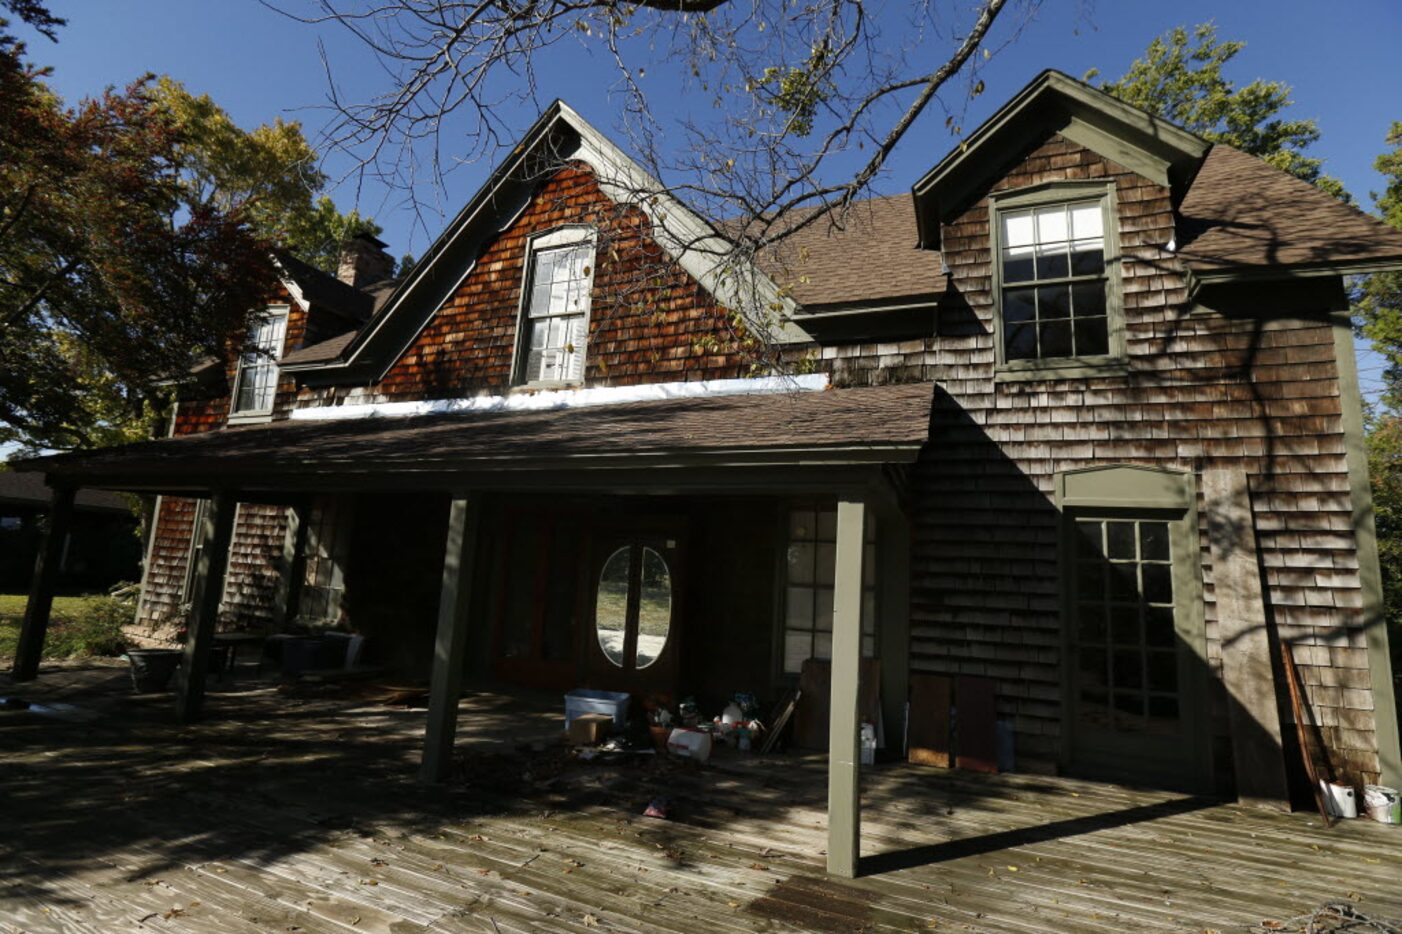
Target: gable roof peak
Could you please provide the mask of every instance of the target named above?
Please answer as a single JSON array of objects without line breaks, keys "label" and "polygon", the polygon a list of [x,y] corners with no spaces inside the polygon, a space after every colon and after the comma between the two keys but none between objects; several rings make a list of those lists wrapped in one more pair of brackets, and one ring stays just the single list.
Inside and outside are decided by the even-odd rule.
[{"label": "gable roof peak", "polygon": [[1182,197],[1211,145],[1207,141],[1172,123],[1122,101],[1060,71],[1049,69],[1042,71],[913,185],[921,247],[932,249],[939,247],[940,224],[966,209],[1019,158],[1028,141],[1057,132],[1172,189],[1176,200]]},{"label": "gable roof peak", "polygon": [[478,191],[447,226],[412,271],[380,305],[371,321],[330,360],[304,358],[284,364],[287,371],[319,370],[328,375],[378,379],[408,347],[419,330],[451,294],[483,248],[525,206],[545,175],[563,164],[578,161],[589,166],[603,194],[618,204],[636,206],[651,221],[651,238],[720,303],[752,319],[757,330],[767,326],[752,310],[777,310],[778,326],[769,325],[776,340],[789,341],[806,337],[790,322],[797,305],[754,263],[725,265],[732,244],[630,156],[562,99],[555,99],[538,117],[494,169]]}]

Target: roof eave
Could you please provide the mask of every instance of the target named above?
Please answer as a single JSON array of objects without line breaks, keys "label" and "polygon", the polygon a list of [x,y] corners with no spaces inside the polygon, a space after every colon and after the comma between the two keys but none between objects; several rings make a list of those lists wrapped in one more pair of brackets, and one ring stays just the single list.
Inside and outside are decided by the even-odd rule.
[{"label": "roof eave", "polygon": [[1115,141],[1124,148],[1111,156],[1120,161],[1140,162],[1130,168],[1152,170],[1181,197],[1211,145],[1206,140],[1061,73],[1050,69],[1041,73],[975,130],[912,186],[921,248],[938,249],[941,219],[963,208],[976,191],[999,175],[1018,148],[1000,144],[996,158],[979,160],[975,156],[989,144],[1005,142],[1007,137],[1024,138],[1038,132],[1071,130],[1093,149],[1099,141]]},{"label": "roof eave", "polygon": [[1357,275],[1369,275],[1382,272],[1402,271],[1402,253],[1396,256],[1362,260],[1335,262],[1329,261],[1305,264],[1258,266],[1225,266],[1205,269],[1192,267],[1191,261],[1184,263],[1189,296],[1196,295],[1204,287],[1220,284],[1294,280]]}]

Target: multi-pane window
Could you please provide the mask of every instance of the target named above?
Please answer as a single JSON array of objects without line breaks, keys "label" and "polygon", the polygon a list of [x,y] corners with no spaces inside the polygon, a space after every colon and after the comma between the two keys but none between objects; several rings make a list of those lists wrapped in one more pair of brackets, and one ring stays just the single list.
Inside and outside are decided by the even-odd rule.
[{"label": "multi-pane window", "polygon": [[535,249],[532,253],[532,264],[525,304],[524,340],[519,381],[526,384],[576,382],[583,378],[595,246],[591,239],[562,246]]},{"label": "multi-pane window", "polygon": [[999,211],[1002,334],[1004,361],[1104,356],[1110,352],[1110,325],[1107,310],[1108,278],[1106,260],[1103,199]]},{"label": "multi-pane window", "polygon": [[1079,519],[1075,522],[1072,637],[1080,718],[1089,723],[1122,732],[1172,732],[1180,726],[1179,655],[1175,624],[1175,594],[1169,521],[1158,520]]},{"label": "multi-pane window", "polygon": [[[785,592],[783,670],[787,673],[798,673],[807,658],[831,659],[836,561],[837,513],[834,508],[817,508],[802,506],[790,510],[785,569]],[[869,519],[865,526],[862,581],[863,585],[861,618],[863,655],[870,658],[875,654],[876,589],[875,584],[875,527]]]},{"label": "multi-pane window", "polygon": [[345,589],[344,574],[348,556],[352,511],[350,502],[342,497],[318,497],[309,513],[302,554],[303,570],[302,582],[298,597],[297,622],[308,625],[333,625],[340,620]]},{"label": "multi-pane window", "polygon": [[252,326],[247,347],[240,357],[236,376],[234,412],[240,414],[255,414],[271,412],[273,406],[278,380],[278,360],[281,354],[286,330],[288,311],[287,306],[273,306]]}]

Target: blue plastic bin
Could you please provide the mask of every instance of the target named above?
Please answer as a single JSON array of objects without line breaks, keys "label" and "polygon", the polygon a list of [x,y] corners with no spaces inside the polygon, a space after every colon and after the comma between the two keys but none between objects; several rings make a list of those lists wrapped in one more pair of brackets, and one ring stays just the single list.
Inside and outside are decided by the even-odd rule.
[{"label": "blue plastic bin", "polygon": [[574,718],[583,714],[601,714],[611,716],[616,729],[624,729],[626,726],[630,696],[627,692],[616,692],[594,689],[577,689],[565,694],[565,729],[568,730]]}]

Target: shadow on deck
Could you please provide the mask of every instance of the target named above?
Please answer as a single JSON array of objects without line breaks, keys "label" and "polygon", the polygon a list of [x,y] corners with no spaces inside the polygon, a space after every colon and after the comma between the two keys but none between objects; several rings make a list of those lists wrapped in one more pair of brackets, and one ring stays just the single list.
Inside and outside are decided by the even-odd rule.
[{"label": "shadow on deck", "polygon": [[[1348,898],[1370,915],[1402,917],[1402,830],[1356,820],[1327,831],[1310,814],[1280,815],[1169,793],[1031,775],[986,776],[893,765],[863,774],[863,878],[840,884],[824,878],[826,765],[822,756],[720,757],[706,768],[642,756],[582,764],[559,747],[558,697],[475,693],[463,699],[456,780],[440,790],[413,784],[425,712],[386,704],[386,692],[281,691],[253,681],[212,685],[208,722],[188,728],[174,724],[169,697],[132,697],[125,669],[94,663],[46,670],[35,683],[15,687],[0,677],[0,692],[71,710],[0,712],[0,918],[25,931],[88,930],[281,931],[721,930],[955,930],[1022,931],[1236,930],[1300,914],[1330,898]],[[642,809],[659,794],[673,800],[671,820],[643,819]]]}]

